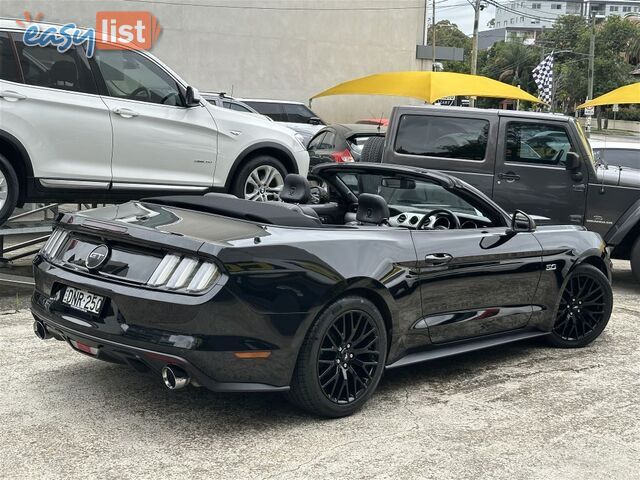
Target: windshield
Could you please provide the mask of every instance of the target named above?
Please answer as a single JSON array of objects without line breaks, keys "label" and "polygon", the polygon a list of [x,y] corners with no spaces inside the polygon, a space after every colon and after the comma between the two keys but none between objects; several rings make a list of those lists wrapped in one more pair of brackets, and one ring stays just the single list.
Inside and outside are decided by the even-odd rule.
[{"label": "windshield", "polygon": [[457,213],[481,217],[485,217],[485,215],[460,196],[438,184],[420,179],[415,179],[405,176],[377,174],[362,174],[351,172],[341,172],[336,175],[351,191],[356,197],[365,192],[382,196],[386,201],[389,207],[399,212],[410,212],[427,213],[435,209],[443,208]]}]

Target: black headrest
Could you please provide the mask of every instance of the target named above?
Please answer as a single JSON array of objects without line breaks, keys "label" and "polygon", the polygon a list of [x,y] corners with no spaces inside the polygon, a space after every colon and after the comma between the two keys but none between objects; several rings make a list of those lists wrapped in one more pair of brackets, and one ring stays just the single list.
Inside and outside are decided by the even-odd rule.
[{"label": "black headrest", "polygon": [[380,225],[389,219],[390,214],[386,200],[380,195],[363,193],[358,198],[358,207],[356,215],[356,221],[365,224],[371,224]]},{"label": "black headrest", "polygon": [[52,65],[49,74],[51,84],[60,88],[70,87],[74,87],[78,80],[78,71],[76,66],[73,62],[65,61],[58,61]]},{"label": "black headrest", "polygon": [[307,179],[301,175],[295,174],[288,174],[284,180],[284,184],[279,196],[281,200],[287,203],[296,203],[307,204],[311,199],[311,190],[310,185]]}]

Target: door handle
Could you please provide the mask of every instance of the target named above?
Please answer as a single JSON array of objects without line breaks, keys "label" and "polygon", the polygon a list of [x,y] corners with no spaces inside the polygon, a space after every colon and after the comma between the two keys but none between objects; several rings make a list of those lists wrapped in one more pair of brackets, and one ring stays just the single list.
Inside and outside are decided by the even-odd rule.
[{"label": "door handle", "polygon": [[4,100],[12,101],[16,101],[23,100],[27,98],[26,95],[24,95],[14,91],[1,91],[0,93],[0,97],[6,99]]},{"label": "door handle", "polygon": [[499,173],[498,175],[498,179],[507,181],[507,182],[511,183],[515,181],[519,181],[520,180],[520,176],[514,172],[508,172],[504,173]]},{"label": "door handle", "polygon": [[578,192],[584,192],[586,188],[585,184],[575,184],[573,185],[572,186],[572,190]]},{"label": "door handle", "polygon": [[425,261],[427,265],[432,266],[443,265],[448,263],[454,258],[450,254],[444,253],[436,253],[434,254],[429,254],[425,256]]},{"label": "door handle", "polygon": [[140,114],[138,112],[125,108],[117,108],[113,110],[113,113],[119,115],[124,118],[131,118],[136,117]]}]

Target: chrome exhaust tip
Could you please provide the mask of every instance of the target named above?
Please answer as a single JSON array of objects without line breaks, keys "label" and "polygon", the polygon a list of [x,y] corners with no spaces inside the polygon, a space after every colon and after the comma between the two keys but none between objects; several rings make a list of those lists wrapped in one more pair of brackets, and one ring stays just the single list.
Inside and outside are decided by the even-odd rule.
[{"label": "chrome exhaust tip", "polygon": [[44,340],[51,338],[51,336],[48,331],[45,325],[42,321],[36,320],[33,325],[33,329],[35,334],[39,339]]},{"label": "chrome exhaust tip", "polygon": [[181,389],[187,386],[190,382],[190,376],[181,368],[174,365],[167,365],[162,368],[162,378],[165,385],[168,389],[172,390],[176,390]]}]

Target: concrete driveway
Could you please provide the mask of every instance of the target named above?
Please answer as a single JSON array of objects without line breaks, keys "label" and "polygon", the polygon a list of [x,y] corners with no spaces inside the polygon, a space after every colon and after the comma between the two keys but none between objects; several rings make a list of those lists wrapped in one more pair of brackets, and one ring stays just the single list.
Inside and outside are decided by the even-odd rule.
[{"label": "concrete driveway", "polygon": [[389,372],[364,411],[342,420],[321,420],[295,410],[278,395],[217,394],[193,387],[176,393],[165,390],[158,379],[142,376],[129,369],[84,358],[58,341],[37,341],[31,330],[31,315],[26,311],[0,316],[0,359],[2,382],[0,393],[0,478],[240,478],[244,479],[333,478],[345,479],[374,478],[412,479],[431,478],[488,478],[533,479],[640,478],[640,286],[633,283],[627,262],[616,263],[614,315],[602,336],[589,348],[571,351],[547,348],[539,342],[523,343]]}]

